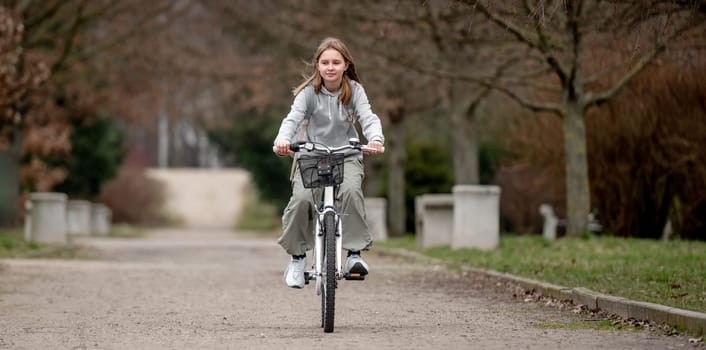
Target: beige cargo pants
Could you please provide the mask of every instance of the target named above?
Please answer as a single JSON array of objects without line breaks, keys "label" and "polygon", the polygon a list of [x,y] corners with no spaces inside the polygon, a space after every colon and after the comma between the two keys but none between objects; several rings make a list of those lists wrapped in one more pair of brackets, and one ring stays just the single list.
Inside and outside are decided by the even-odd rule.
[{"label": "beige cargo pants", "polygon": [[[362,190],[362,183],[364,176],[363,161],[358,155],[345,157],[344,170],[344,180],[336,194],[336,201],[338,210],[341,217],[343,230],[343,238],[342,243],[343,249],[357,251],[369,249],[372,245],[372,238],[365,217],[364,197]],[[314,247],[315,212],[314,205],[319,203],[323,188],[309,189],[303,187],[301,176],[297,168],[294,174],[292,182],[292,195],[282,217],[283,229],[283,235],[279,238],[278,242],[289,255],[303,255]]]}]

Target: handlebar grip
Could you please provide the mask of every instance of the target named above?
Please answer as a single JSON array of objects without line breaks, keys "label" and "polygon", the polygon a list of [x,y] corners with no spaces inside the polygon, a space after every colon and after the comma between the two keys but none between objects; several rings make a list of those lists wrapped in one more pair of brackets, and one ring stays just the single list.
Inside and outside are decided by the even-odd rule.
[{"label": "handlebar grip", "polygon": [[[365,150],[375,150],[371,147],[369,147],[366,145],[358,149]],[[385,152],[385,148],[383,145],[379,152],[381,154]]]},{"label": "handlebar grip", "polygon": [[[296,143],[290,144],[289,149],[293,152],[299,152],[300,150],[300,146],[305,143],[301,142],[298,142]],[[277,153],[277,147],[274,145],[273,144],[272,149],[274,153]]]}]

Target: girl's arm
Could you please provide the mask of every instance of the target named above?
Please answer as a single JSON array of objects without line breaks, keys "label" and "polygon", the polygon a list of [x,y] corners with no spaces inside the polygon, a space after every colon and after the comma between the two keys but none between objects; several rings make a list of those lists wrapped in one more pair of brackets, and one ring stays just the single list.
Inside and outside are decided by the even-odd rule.
[{"label": "girl's arm", "polygon": [[309,86],[296,95],[292,105],[288,114],[282,121],[277,135],[273,143],[276,147],[276,153],[281,155],[290,154],[289,145],[296,134],[302,122],[306,116],[308,99],[307,96],[310,91],[306,91],[314,88]]},{"label": "girl's arm", "polygon": [[356,82],[353,82],[353,104],[364,136],[369,142],[378,141],[380,145],[384,144],[384,137],[380,120],[378,116],[372,112],[371,107],[364,89],[361,85]]}]

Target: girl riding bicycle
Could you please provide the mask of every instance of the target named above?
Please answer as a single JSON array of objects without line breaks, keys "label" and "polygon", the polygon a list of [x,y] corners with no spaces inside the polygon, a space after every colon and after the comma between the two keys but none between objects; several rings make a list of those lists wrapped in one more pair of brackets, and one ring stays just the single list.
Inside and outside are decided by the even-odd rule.
[{"label": "girl riding bicycle", "polygon": [[[341,40],[334,38],[325,38],[318,47],[311,62],[312,67],[308,76],[294,91],[295,98],[290,111],[283,120],[272,147],[278,155],[291,155],[290,145],[302,136],[306,141],[322,143],[333,148],[348,144],[350,138],[359,138],[354,124],[358,122],[371,150],[364,151],[365,154],[380,153],[385,142],[380,119],[372,111],[365,92],[360,82],[350,52]],[[364,196],[362,190],[364,171],[362,155],[353,151],[345,157],[344,178],[336,197],[344,214],[342,224],[346,230],[342,245],[349,252],[343,271],[367,275],[368,265],[360,255],[360,251],[369,249],[373,243],[365,218]],[[303,187],[300,174],[294,170],[292,181],[292,195],[282,217],[283,233],[278,242],[292,258],[285,271],[285,282],[290,287],[303,289],[305,282],[304,271],[306,263],[306,252],[314,247],[313,227],[314,209],[314,197],[309,189]]]}]

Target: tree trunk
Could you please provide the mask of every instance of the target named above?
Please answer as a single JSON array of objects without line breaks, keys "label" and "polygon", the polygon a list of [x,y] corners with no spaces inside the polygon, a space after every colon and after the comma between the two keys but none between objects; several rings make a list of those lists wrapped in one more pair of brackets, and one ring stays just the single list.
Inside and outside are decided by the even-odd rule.
[{"label": "tree trunk", "polygon": [[21,149],[22,133],[20,125],[15,125],[13,132],[13,142],[12,146],[5,150],[0,152],[0,227],[11,227],[17,225],[19,198],[19,153]]},{"label": "tree trunk", "polygon": [[453,110],[451,118],[453,133],[454,178],[456,184],[479,184],[478,146],[476,127],[476,108],[469,108],[469,101],[464,101],[458,108]]},{"label": "tree trunk", "polygon": [[386,151],[388,159],[389,172],[388,183],[388,208],[390,236],[401,236],[405,234],[406,230],[405,182],[405,176],[404,172],[406,160],[406,135],[401,118],[392,118],[392,124],[387,133],[386,142]]},{"label": "tree trunk", "polygon": [[566,165],[567,214],[567,225],[566,230],[568,236],[577,236],[585,232],[587,228],[587,218],[590,211],[590,193],[585,130],[584,117],[584,107],[577,101],[570,101],[566,103],[566,113],[563,118],[564,134],[564,142]]}]

